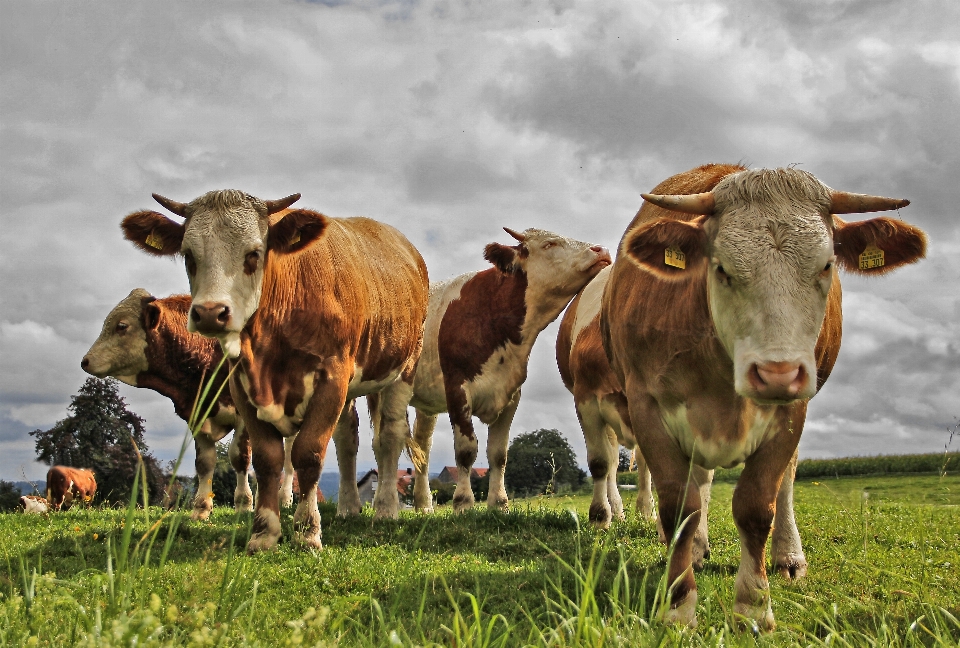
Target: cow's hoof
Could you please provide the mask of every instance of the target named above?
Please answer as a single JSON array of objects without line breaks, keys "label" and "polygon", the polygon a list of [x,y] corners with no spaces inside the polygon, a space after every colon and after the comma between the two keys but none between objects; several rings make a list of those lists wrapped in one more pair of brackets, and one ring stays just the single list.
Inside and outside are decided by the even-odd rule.
[{"label": "cow's hoof", "polygon": [[254,533],[251,537],[247,545],[247,553],[252,555],[260,552],[277,550],[279,536],[269,532],[262,532],[260,533]]},{"label": "cow's hoof", "polygon": [[461,513],[470,509],[474,506],[475,501],[472,495],[468,496],[455,496],[453,499],[453,508],[454,512]]},{"label": "cow's hoof", "polygon": [[390,519],[395,520],[399,518],[398,510],[398,506],[394,507],[384,507],[379,509],[375,509],[374,515],[374,519],[377,520]]},{"label": "cow's hoof", "polygon": [[431,504],[424,506],[415,506],[416,512],[424,514],[430,514],[434,513],[434,508],[431,502]]},{"label": "cow's hoof", "polygon": [[342,518],[355,517],[360,514],[360,510],[358,507],[354,507],[344,506],[342,507],[338,505],[336,516]]},{"label": "cow's hoof", "polygon": [[191,520],[196,521],[205,521],[209,519],[212,511],[212,506],[208,504],[207,506],[199,505],[201,506],[195,506],[190,516]]},{"label": "cow's hoof", "polygon": [[292,541],[293,546],[299,549],[312,550],[322,550],[321,534],[318,532],[312,534],[304,532],[295,532]]},{"label": "cow's hoof", "polygon": [[603,529],[609,528],[612,517],[609,507],[601,503],[594,502],[590,506],[588,513],[588,518],[591,523],[598,528]]},{"label": "cow's hoof", "polygon": [[734,608],[734,614],[741,629],[745,629],[757,633],[763,633],[772,632],[776,626],[774,616],[769,605],[765,606],[757,606],[736,602]]},{"label": "cow's hoof", "polygon": [[492,501],[488,501],[487,505],[489,510],[498,510],[506,513],[509,509],[509,502],[508,498],[504,497],[502,498],[497,498]]},{"label": "cow's hoof", "polygon": [[794,581],[805,577],[807,570],[807,563],[803,555],[798,556],[792,554],[775,560],[774,568],[780,575],[789,581]]},{"label": "cow's hoof", "polygon": [[691,628],[696,628],[697,624],[696,613],[697,595],[696,591],[691,591],[679,605],[672,607],[666,611],[663,618],[664,622],[678,624],[687,626]]},{"label": "cow's hoof", "polygon": [[695,570],[703,570],[704,562],[710,558],[710,550],[709,545],[705,545],[696,539],[695,538],[692,550],[692,564]]},{"label": "cow's hoof", "polygon": [[234,503],[236,513],[237,512],[253,512],[253,499],[251,495],[247,493],[241,493],[239,494],[235,494]]}]

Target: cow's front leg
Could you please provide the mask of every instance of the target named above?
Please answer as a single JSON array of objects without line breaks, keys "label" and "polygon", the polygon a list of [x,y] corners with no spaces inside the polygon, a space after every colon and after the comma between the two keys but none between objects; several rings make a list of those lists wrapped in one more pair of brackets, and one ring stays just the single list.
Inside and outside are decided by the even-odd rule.
[{"label": "cow's front leg", "polygon": [[708,526],[708,513],[714,474],[714,470],[707,470],[699,466],[692,465],[692,478],[698,486],[701,511],[693,543],[693,567],[698,570],[703,568],[704,561],[710,558],[710,552]]},{"label": "cow's front leg", "polygon": [[195,467],[198,483],[197,491],[193,503],[193,510],[191,514],[191,520],[208,520],[213,507],[213,498],[212,481],[217,461],[216,444],[211,433],[212,422],[208,420],[204,422],[201,428],[194,437],[196,454]]},{"label": "cow's front leg", "polygon": [[284,461],[282,478],[278,495],[280,507],[286,508],[293,505],[293,480],[294,470],[292,460],[293,445],[297,436],[295,435],[284,438]]},{"label": "cow's front leg", "polygon": [[509,440],[509,434],[512,422],[519,404],[521,393],[519,388],[513,395],[506,407],[501,411],[497,419],[488,427],[487,454],[489,469],[488,495],[487,502],[488,508],[495,508],[503,510],[508,509],[508,499],[504,482],[504,475],[507,459]]},{"label": "cow's front leg", "polygon": [[607,498],[609,502],[611,515],[613,519],[621,520],[625,519],[624,507],[617,480],[617,470],[619,466],[619,441],[612,427],[606,425],[604,429],[604,435],[607,439],[608,459],[608,469],[606,482],[607,488]]},{"label": "cow's front leg", "polygon": [[236,486],[234,496],[234,507],[237,512],[249,512],[253,510],[253,496],[249,481],[249,468],[251,451],[249,437],[242,422],[238,417],[228,453],[229,458],[236,475]]},{"label": "cow's front leg", "polygon": [[243,415],[250,439],[253,465],[256,474],[258,487],[251,537],[247,545],[248,554],[275,548],[281,535],[281,527],[279,513],[278,491],[283,461],[283,438],[272,425],[256,419],[256,411],[246,402],[242,405],[238,404],[238,410],[242,407],[244,411]]},{"label": "cow's front leg", "polygon": [[314,393],[307,407],[303,421],[294,443],[291,457],[297,476],[301,496],[294,515],[294,531],[293,544],[300,547],[321,549],[321,521],[317,499],[317,488],[327,449],[345,405],[347,386],[349,378],[344,368],[346,364],[328,358],[323,369],[317,372]]},{"label": "cow's front leg", "polygon": [[[359,417],[355,405],[355,401],[351,399],[346,403],[338,421],[334,436],[340,480],[337,509],[337,517],[346,517],[359,515],[362,508],[356,479],[357,471],[357,456],[359,448]],[[377,416],[371,406],[371,416]]]},{"label": "cow's front leg", "polygon": [[462,512],[473,507],[475,500],[470,479],[472,472],[472,468],[478,453],[478,444],[472,420],[472,409],[469,403],[464,386],[445,382],[446,397],[448,412],[454,433],[454,443],[455,459],[458,471],[456,488],[453,499],[453,508],[455,512]]},{"label": "cow's front leg", "polygon": [[[775,628],[765,564],[765,548],[775,516],[777,495],[783,475],[797,447],[800,436],[791,429],[785,429],[759,447],[747,460],[733,494],[733,514],[741,542],[741,559],[735,583],[735,598],[734,613],[762,631],[769,631]],[[786,419],[786,412],[777,415],[782,419]]]},{"label": "cow's front leg", "polygon": [[785,472],[778,492],[771,546],[773,568],[785,578],[789,580],[799,579],[805,576],[807,571],[807,564],[795,518],[793,496],[793,489],[797,465],[798,453],[795,452]]},{"label": "cow's front leg", "polygon": [[409,446],[414,463],[422,463],[422,457],[412,437],[407,414],[407,407],[413,395],[412,385],[402,380],[398,380],[382,390],[379,395],[379,425],[374,426],[373,450],[377,461],[380,481],[373,500],[374,519],[397,519],[399,512],[399,493],[396,486],[398,471],[399,457],[404,448]]},{"label": "cow's front leg", "polygon": [[414,426],[414,440],[423,455],[423,461],[421,466],[415,466],[414,499],[414,505],[417,512],[430,513],[434,511],[429,479],[429,459],[432,446],[432,439],[438,416],[417,410]]}]

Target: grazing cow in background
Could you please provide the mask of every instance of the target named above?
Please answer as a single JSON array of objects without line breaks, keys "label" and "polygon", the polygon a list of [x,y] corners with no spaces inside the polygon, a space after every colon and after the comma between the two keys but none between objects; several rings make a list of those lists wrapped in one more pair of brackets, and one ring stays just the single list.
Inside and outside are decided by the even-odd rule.
[{"label": "grazing cow in background", "polygon": [[21,496],[19,501],[24,513],[33,514],[46,514],[49,510],[49,504],[47,499],[41,496],[29,495]]},{"label": "grazing cow in background", "polygon": [[[186,204],[154,196],[165,208],[187,220],[181,225],[156,212],[144,211],[128,215],[122,224],[126,237],[143,250],[158,255],[183,254],[192,295],[188,328],[219,340],[224,352],[238,368],[231,379],[232,394],[250,437],[259,490],[249,552],[274,548],[281,534],[277,494],[283,459],[283,438],[295,436],[291,457],[303,495],[294,514],[294,544],[321,548],[320,518],[315,494],[329,440],[334,435],[339,457],[355,459],[358,440],[353,407],[354,398],[380,391],[380,418],[374,428],[373,447],[381,474],[395,474],[403,447],[415,451],[400,387],[411,384],[421,349],[428,294],[427,269],[419,253],[396,228],[365,218],[333,219],[311,210],[286,210],[300,195],[266,202],[238,190],[212,191]],[[377,491],[377,516],[397,518],[400,500],[395,488]],[[341,482],[356,478],[341,465]]]},{"label": "grazing cow in background", "polygon": [[[461,512],[475,504],[469,478],[479,447],[471,417],[475,416],[488,426],[487,454],[490,468],[488,506],[506,508],[508,501],[503,481],[510,426],[519,402],[521,386],[526,377],[528,358],[538,334],[555,319],[575,294],[611,260],[607,249],[537,229],[529,229],[521,234],[505,228],[520,244],[512,247],[493,242],[485,247],[484,256],[495,267],[470,273],[431,286],[429,311],[424,329],[424,350],[408,400],[417,410],[414,439],[427,458],[438,413],[449,412],[454,433],[458,481],[453,501],[454,509]],[[417,510],[433,510],[426,462],[416,470],[414,500]]]},{"label": "grazing cow in background", "polygon": [[47,491],[46,498],[50,507],[53,511],[69,508],[76,499],[87,505],[91,503],[97,488],[96,478],[94,472],[88,469],[79,469],[66,466],[54,466],[49,469],[46,477]]},{"label": "grazing cow in background", "polygon": [[693,539],[701,514],[700,484],[690,470],[691,463],[706,469],[745,464],[733,496],[733,515],[741,540],[741,560],[735,584],[735,614],[765,630],[775,627],[765,566],[765,546],[774,519],[781,480],[797,450],[808,401],[826,381],[839,351],[842,324],[840,284],[836,266],[864,274],[881,274],[925,256],[926,237],[921,231],[898,220],[883,217],[848,223],[833,215],[888,210],[906,206],[906,201],[833,191],[812,175],[799,169],[749,170],[733,165],[706,165],[670,178],[656,187],[626,231],[601,300],[601,338],[613,372],[624,389],[631,427],[650,468],[658,495],[660,520],[670,537],[684,519],[691,520],[680,532],[667,568],[672,602],[666,619],[695,625],[697,592],[691,565]]},{"label": "grazing cow in background", "polygon": [[[136,288],[106,316],[101,333],[80,363],[84,371],[100,378],[111,376],[133,386],[151,389],[169,398],[178,416],[187,422],[204,382],[210,379],[223,354],[215,341],[187,331],[187,315],[190,305],[189,294],[157,299],[141,288]],[[212,480],[217,460],[216,444],[237,427],[230,446],[230,458],[237,477],[234,505],[238,511],[252,511],[253,498],[248,479],[250,452],[249,441],[237,419],[232,397],[224,383],[228,370],[224,365],[215,377],[205,400],[198,404],[200,413],[212,405],[209,416],[194,439],[198,485],[191,516],[195,520],[207,520],[212,509]]]}]

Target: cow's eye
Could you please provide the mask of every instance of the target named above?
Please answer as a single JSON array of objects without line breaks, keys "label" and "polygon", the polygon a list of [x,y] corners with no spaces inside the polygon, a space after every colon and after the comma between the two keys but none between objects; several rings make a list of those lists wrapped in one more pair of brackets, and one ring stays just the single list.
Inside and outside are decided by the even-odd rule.
[{"label": "cow's eye", "polygon": [[251,251],[246,254],[244,262],[244,270],[245,274],[250,275],[254,273],[257,269],[260,257],[260,253],[257,251]]},{"label": "cow's eye", "polygon": [[185,262],[186,269],[189,275],[192,276],[196,275],[197,268],[195,260],[191,252],[190,251],[186,251],[183,253]]},{"label": "cow's eye", "polygon": [[116,324],[115,329],[118,334],[125,334],[129,327],[128,323],[121,321]]},{"label": "cow's eye", "polygon": [[718,281],[724,285],[729,286],[731,282],[731,278],[726,272],[722,265],[717,265],[716,272]]},{"label": "cow's eye", "polygon": [[551,248],[555,246],[557,244],[556,243],[552,241],[548,241],[543,244],[542,249],[546,250]]}]

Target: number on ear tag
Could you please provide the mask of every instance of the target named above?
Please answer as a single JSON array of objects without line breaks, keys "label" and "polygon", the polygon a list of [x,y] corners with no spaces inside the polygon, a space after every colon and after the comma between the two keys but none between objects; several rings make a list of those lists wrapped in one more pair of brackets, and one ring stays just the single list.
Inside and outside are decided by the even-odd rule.
[{"label": "number on ear tag", "polygon": [[151,231],[150,235],[145,239],[145,244],[153,248],[158,250],[162,250],[164,245],[163,238],[154,231]]},{"label": "number on ear tag", "polygon": [[686,257],[682,250],[678,246],[674,245],[665,249],[665,254],[664,261],[665,265],[675,267],[679,269],[685,269],[686,263]]},{"label": "number on ear tag", "polygon": [[884,251],[878,248],[875,244],[871,243],[866,248],[859,256],[859,270],[869,270],[881,267],[885,265],[885,260]]}]

